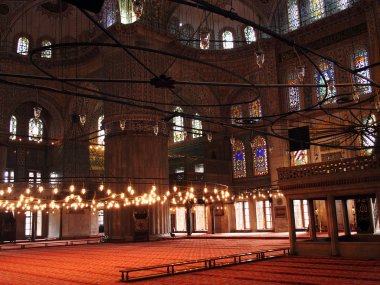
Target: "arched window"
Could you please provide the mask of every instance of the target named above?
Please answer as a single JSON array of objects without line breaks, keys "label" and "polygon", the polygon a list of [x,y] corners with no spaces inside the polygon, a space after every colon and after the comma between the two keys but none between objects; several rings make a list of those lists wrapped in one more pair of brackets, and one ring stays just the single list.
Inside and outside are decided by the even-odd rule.
[{"label": "arched window", "polygon": [[[362,122],[364,127],[363,130],[361,137],[361,143],[363,147],[373,147],[375,146],[376,138],[376,119],[375,115],[371,113],[372,114],[369,114],[368,118],[363,119]],[[362,149],[361,151],[361,155],[372,155],[373,151],[373,148],[368,148],[366,149]]]},{"label": "arched window", "polygon": [[21,37],[18,39],[17,48],[17,53],[21,55],[26,55],[28,54],[29,46],[29,39],[25,37]]},{"label": "arched window", "polygon": [[111,0],[105,0],[102,9],[102,22],[105,28],[106,27],[107,28],[114,24],[116,21],[116,17],[117,11],[116,2]]},{"label": "arched window", "polygon": [[[315,83],[319,85],[324,85],[325,83],[321,74],[322,73],[324,76],[326,80],[327,84],[327,88],[325,87],[317,87],[316,89],[316,93],[318,102],[322,101],[324,99],[328,99],[323,103],[325,104],[336,103],[336,97],[335,76],[333,63],[322,59],[319,64],[318,66],[321,71],[322,72],[320,74],[316,69],[314,76]],[[327,96],[326,93],[326,88],[327,90]]]},{"label": "arched window", "polygon": [[[41,57],[44,58],[52,58],[52,51],[50,47],[49,49],[47,49],[41,52]],[[53,43],[49,42],[51,41],[45,40],[41,42],[41,46],[44,47],[49,46]]]},{"label": "arched window", "polygon": [[288,0],[288,18],[289,30],[292,31],[293,31],[299,28],[300,26],[300,18],[298,5],[298,1],[296,0]]},{"label": "arched window", "polygon": [[37,118],[31,118],[29,121],[29,141],[33,141],[40,142],[42,141],[43,131],[43,123],[41,119]]},{"label": "arched window", "polygon": [[246,177],[246,167],[245,152],[245,148],[243,142],[239,140],[235,140],[235,142],[232,147],[233,153],[233,177],[235,178],[239,178]]},{"label": "arched window", "polygon": [[259,121],[262,116],[262,110],[261,103],[260,99],[258,99],[253,102],[249,103],[249,108],[250,118],[254,118],[254,121]]},{"label": "arched window", "polygon": [[10,121],[10,135],[11,133],[10,138],[11,140],[15,140],[16,139],[17,127],[17,120],[15,116],[13,115],[12,114]]},{"label": "arched window", "polygon": [[[184,134],[184,121],[183,117],[184,116],[178,115],[173,118],[173,132],[174,142],[179,142],[184,141],[185,137]],[[178,113],[183,113],[183,110],[179,107],[177,107],[174,111]]]},{"label": "arched window", "polygon": [[337,9],[340,11],[346,9],[350,6],[350,0],[338,0],[337,3]]},{"label": "arched window", "polygon": [[245,38],[247,44],[251,44],[251,43],[256,41],[256,35],[254,30],[253,27],[249,26],[248,26],[244,28],[244,32]]},{"label": "arched window", "polygon": [[[288,92],[289,92],[288,95],[289,111],[296,111],[300,110],[300,94],[299,87],[289,87]],[[288,83],[289,85],[293,85],[297,84],[297,79],[294,73],[289,73],[288,78]]]},{"label": "arched window", "polygon": [[222,33],[223,48],[226,49],[232,49],[234,47],[233,36],[232,32],[228,30],[227,30]]},{"label": "arched window", "polygon": [[235,105],[231,106],[231,123],[235,125],[241,125],[242,111],[242,106],[240,105]]},{"label": "arched window", "polygon": [[98,144],[100,145],[104,145],[105,143],[105,133],[103,123],[104,119],[104,115],[103,115],[98,118]]},{"label": "arched window", "polygon": [[194,40],[194,29],[190,24],[186,24],[182,26],[180,30],[180,39],[182,43],[183,44],[188,46],[193,47],[197,44],[196,43]]},{"label": "arched window", "polygon": [[199,115],[197,112],[195,115],[195,117],[192,121],[193,134],[193,138],[203,137],[202,136],[202,121],[196,118],[200,116]]},{"label": "arched window", "polygon": [[268,174],[268,164],[267,149],[267,145],[266,140],[264,137],[260,136],[256,136],[251,143],[253,156],[253,161],[254,175],[256,176],[260,176]]},{"label": "arched window", "polygon": [[123,24],[129,24],[135,22],[137,19],[133,9],[133,0],[119,0],[118,3],[119,3],[120,21]]},{"label": "arched window", "polygon": [[[353,69],[357,69],[362,68],[368,66],[368,54],[366,49],[364,48],[355,48],[354,52],[352,56],[352,65]],[[355,90],[360,92],[361,94],[365,94],[373,92],[372,91],[371,86],[355,86]],[[368,81],[360,77],[356,76],[353,75],[353,81],[356,83],[362,84],[369,83]],[[369,69],[364,70],[357,73],[368,78],[370,78],[370,76]]]}]

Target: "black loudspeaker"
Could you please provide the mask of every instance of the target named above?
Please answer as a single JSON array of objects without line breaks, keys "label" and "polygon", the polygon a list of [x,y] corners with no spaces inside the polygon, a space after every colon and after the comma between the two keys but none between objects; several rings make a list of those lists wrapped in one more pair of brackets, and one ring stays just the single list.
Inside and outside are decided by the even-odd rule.
[{"label": "black loudspeaker", "polygon": [[309,149],[310,147],[310,140],[309,127],[307,126],[303,126],[305,127],[300,127],[296,128],[288,129],[289,147],[289,151],[296,151],[300,150]]},{"label": "black loudspeaker", "polygon": [[103,5],[104,1],[105,0],[63,0],[81,9],[90,11],[91,12],[95,13],[99,13]]}]

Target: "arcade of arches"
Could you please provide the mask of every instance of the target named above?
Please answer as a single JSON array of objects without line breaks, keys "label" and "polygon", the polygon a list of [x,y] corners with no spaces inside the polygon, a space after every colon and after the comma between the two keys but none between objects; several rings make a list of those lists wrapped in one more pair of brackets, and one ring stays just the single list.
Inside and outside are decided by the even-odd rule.
[{"label": "arcade of arches", "polygon": [[379,222],[380,204],[380,161],[377,124],[380,112],[380,2],[375,0],[240,0],[232,1],[106,0],[99,13],[85,12],[63,1],[0,1],[0,154],[0,241],[79,238],[103,235],[110,241],[137,241],[162,239],[173,234],[255,232],[289,232],[291,254],[380,258]]}]

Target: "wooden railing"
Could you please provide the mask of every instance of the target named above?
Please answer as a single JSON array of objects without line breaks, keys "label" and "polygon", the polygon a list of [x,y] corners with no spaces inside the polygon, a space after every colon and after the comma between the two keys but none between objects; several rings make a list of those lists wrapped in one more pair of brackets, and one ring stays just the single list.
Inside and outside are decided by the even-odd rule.
[{"label": "wooden railing", "polygon": [[[129,282],[160,277],[184,273],[188,272],[212,269],[225,266],[237,265],[243,263],[272,258],[281,256],[285,256],[289,254],[289,247],[281,248],[259,251],[244,253],[240,254],[228,255],[210,258],[187,261],[167,264],[130,269],[126,269],[120,270],[122,282]],[[143,272],[147,274],[133,276],[131,278],[131,273],[135,273],[138,272]]]},{"label": "wooden railing", "polygon": [[329,175],[339,173],[354,172],[371,169],[380,169],[380,158],[375,156],[364,156],[362,157],[358,157],[318,163],[290,167],[280,168],[276,171],[278,171],[279,180],[282,181],[301,178],[305,177],[309,177],[319,175]]}]

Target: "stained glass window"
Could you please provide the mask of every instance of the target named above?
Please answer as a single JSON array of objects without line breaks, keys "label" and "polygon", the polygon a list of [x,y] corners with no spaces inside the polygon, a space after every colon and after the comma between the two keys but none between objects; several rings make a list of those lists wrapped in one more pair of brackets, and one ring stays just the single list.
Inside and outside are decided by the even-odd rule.
[{"label": "stained glass window", "polygon": [[[289,105],[289,111],[295,111],[300,110],[300,94],[299,87],[289,87],[288,93]],[[288,84],[291,85],[297,84],[297,79],[294,73],[290,73],[288,77]]]},{"label": "stained glass window", "polygon": [[103,115],[98,118],[98,144],[100,145],[104,145],[105,143],[105,133],[103,123],[104,119],[104,115]]},{"label": "stained glass window", "polygon": [[195,119],[192,120],[192,125],[193,131],[192,129],[193,134],[193,138],[203,137],[202,136],[202,121],[196,118],[200,116],[199,115],[197,112],[195,115]]},{"label": "stained glass window", "polygon": [[247,44],[251,44],[251,43],[256,41],[256,35],[254,30],[253,27],[249,26],[248,26],[244,28],[244,31],[245,39],[247,43]]},{"label": "stained glass window", "polygon": [[339,10],[343,10],[348,8],[350,4],[350,1],[348,0],[338,0],[337,3],[337,9]]},{"label": "stained glass window", "polygon": [[17,120],[15,116],[13,115],[12,114],[10,121],[10,135],[11,133],[10,138],[11,140],[15,140],[16,139],[17,127]]},{"label": "stained glass window", "polygon": [[[174,142],[177,142],[184,141],[185,137],[184,136],[184,121],[183,116],[179,115],[173,118],[173,132]],[[183,110],[179,107],[177,107],[174,111],[178,113],[183,113]]]},{"label": "stained glass window", "polygon": [[131,0],[119,0],[118,3],[119,3],[120,21],[123,24],[129,24],[134,22],[138,19],[137,18],[133,10],[133,1]]},{"label": "stained glass window", "polygon": [[237,125],[241,125],[242,111],[242,106],[240,105],[234,105],[232,106],[231,107],[231,120],[232,124]]},{"label": "stained glass window", "polygon": [[291,152],[292,161],[292,165],[296,166],[299,165],[303,165],[308,163],[308,159],[307,150],[297,150],[299,151],[295,151]]},{"label": "stained glass window", "polygon": [[17,53],[21,55],[26,55],[28,54],[29,46],[29,42],[28,38],[24,37],[20,37],[18,40],[17,49]]},{"label": "stained glass window", "polygon": [[309,7],[308,11],[312,22],[313,21],[314,21],[324,17],[325,13],[324,0],[309,0]]},{"label": "stained glass window", "polygon": [[[352,58],[352,65],[353,69],[357,69],[362,68],[366,66],[368,66],[368,54],[366,49],[364,48],[356,48],[354,51]],[[365,94],[373,92],[372,91],[371,86],[355,86],[355,90],[359,91],[361,94]],[[355,83],[362,84],[369,83],[368,81],[362,78],[357,76],[353,76],[353,80]],[[364,76],[368,78],[370,78],[370,76],[369,69],[368,69],[358,72],[358,74]]]},{"label": "stained glass window", "polygon": [[261,103],[260,99],[257,99],[256,101],[249,103],[249,106],[250,118],[254,118],[255,122],[256,121],[260,120],[260,117],[262,117],[262,110]]},{"label": "stained glass window", "polygon": [[[317,87],[316,90],[317,95],[317,99],[319,102],[326,98],[327,100],[323,103],[325,104],[336,103],[336,97],[335,76],[333,63],[322,59],[319,64],[318,66],[325,78],[327,83],[328,88],[322,87]],[[316,70],[314,75],[315,83],[321,85],[325,85],[325,83],[323,79],[321,74]],[[327,90],[327,97],[326,94],[326,88]]]},{"label": "stained glass window", "polygon": [[233,36],[232,32],[227,30],[225,31],[224,31],[222,35],[223,47],[225,49],[232,49],[234,47]]},{"label": "stained glass window", "polygon": [[268,174],[268,165],[267,148],[267,144],[265,138],[261,136],[257,136],[253,139],[252,143],[253,163],[254,171],[254,175],[256,176],[260,176]]},{"label": "stained glass window", "polygon": [[43,123],[41,119],[37,118],[31,118],[29,121],[29,141],[33,141],[40,142],[42,141],[43,131]]},{"label": "stained glass window", "polygon": [[235,142],[233,146],[232,145],[233,153],[233,177],[236,178],[241,178],[246,177],[246,169],[245,152],[245,148],[243,142],[239,140],[235,140]]},{"label": "stained glass window", "polygon": [[[49,47],[49,49],[47,49],[41,52],[41,57],[44,58],[52,58],[52,51]],[[45,41],[42,41],[41,46],[43,47],[50,46],[51,44],[51,42],[47,40],[43,40]]]},{"label": "stained glass window", "polygon": [[[375,115],[371,113],[368,117],[362,120],[363,124],[363,128],[361,138],[361,142],[363,147],[373,147],[375,146],[376,138],[376,134],[375,130],[376,124],[376,119]],[[373,148],[367,148],[369,149],[365,149],[361,150],[361,155],[371,155],[373,152]]]},{"label": "stained glass window", "polygon": [[112,0],[106,0],[103,5],[102,12],[102,20],[104,27],[108,28],[116,22],[116,17],[117,9],[116,2]]},{"label": "stained glass window", "polygon": [[288,0],[288,14],[289,30],[292,31],[298,29],[300,26],[300,21],[298,5],[298,1],[296,0]]}]

